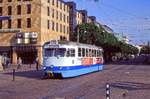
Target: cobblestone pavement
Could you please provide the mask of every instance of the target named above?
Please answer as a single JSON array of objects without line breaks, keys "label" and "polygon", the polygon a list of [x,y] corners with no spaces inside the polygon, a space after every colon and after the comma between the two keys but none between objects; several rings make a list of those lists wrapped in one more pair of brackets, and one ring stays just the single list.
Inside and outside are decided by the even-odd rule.
[{"label": "cobblestone pavement", "polygon": [[111,99],[150,99],[150,66],[148,65],[105,65],[105,67],[103,71],[93,73],[73,78],[65,79],[49,79],[43,80],[41,79],[42,75],[42,71],[35,71],[36,67],[32,65],[30,69],[30,66],[26,65],[27,66],[24,66],[20,69],[16,71],[16,74],[15,81],[12,81],[12,69],[7,69],[3,72],[0,73],[0,99],[106,99],[105,96],[105,84],[108,83],[112,86],[110,87],[111,93]]}]

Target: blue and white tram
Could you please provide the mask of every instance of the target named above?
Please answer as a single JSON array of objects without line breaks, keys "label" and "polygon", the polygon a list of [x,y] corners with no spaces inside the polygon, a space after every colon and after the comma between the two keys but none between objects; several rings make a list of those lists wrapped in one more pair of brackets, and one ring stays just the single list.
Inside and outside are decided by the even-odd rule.
[{"label": "blue and white tram", "polygon": [[102,53],[103,51],[101,47],[93,46],[94,45],[83,44],[72,42],[51,41],[50,41],[46,43],[45,43],[43,47],[43,64],[44,76],[55,76],[53,77],[60,75],[64,78],[71,77],[79,76],[80,75],[90,73],[96,71],[102,70],[103,68],[103,57]]}]

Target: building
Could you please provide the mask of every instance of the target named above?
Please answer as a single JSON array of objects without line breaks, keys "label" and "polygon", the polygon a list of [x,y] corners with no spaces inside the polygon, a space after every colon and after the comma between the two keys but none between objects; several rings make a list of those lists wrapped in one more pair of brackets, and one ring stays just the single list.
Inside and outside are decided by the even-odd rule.
[{"label": "building", "polygon": [[120,41],[124,43],[129,44],[129,40],[127,36],[123,35],[123,33],[116,33],[114,34],[116,38]]},{"label": "building", "polygon": [[87,23],[91,23],[96,24],[96,17],[94,16],[88,16],[87,21]]},{"label": "building", "polygon": [[[5,54],[7,57],[11,58],[12,63],[16,63],[18,57],[22,57],[23,63],[29,63],[29,59],[32,64],[37,55],[41,64],[42,60],[42,45],[47,41],[55,39],[55,40],[59,40],[64,39],[69,40],[69,8],[67,4],[62,0],[0,0],[0,49],[0,53],[1,55]],[[36,44],[34,41],[33,45],[31,42],[32,40],[30,36],[32,34],[36,34]]]},{"label": "building", "polygon": [[72,40],[72,33],[75,32],[75,29],[77,25],[84,23],[84,18],[82,17],[84,17],[80,10],[77,10],[76,7],[76,3],[72,1],[68,2],[67,3],[67,4],[69,8],[69,17],[70,15],[69,20],[69,30],[70,34],[69,35],[69,39]]},{"label": "building", "polygon": [[109,26],[105,25],[102,25],[102,27],[106,32],[114,34],[113,28],[112,30]]}]

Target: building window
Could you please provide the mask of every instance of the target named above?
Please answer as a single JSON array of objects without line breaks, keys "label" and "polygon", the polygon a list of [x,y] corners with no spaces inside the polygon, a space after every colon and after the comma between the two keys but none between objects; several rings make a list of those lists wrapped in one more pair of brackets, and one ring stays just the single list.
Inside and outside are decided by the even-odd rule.
[{"label": "building window", "polygon": [[66,20],[65,13],[63,19],[65,23]]},{"label": "building window", "polygon": [[69,27],[67,27],[67,34],[69,34]]},{"label": "building window", "polygon": [[62,32],[62,24],[60,24],[60,32]]},{"label": "building window", "polygon": [[21,15],[21,5],[18,5],[17,8],[17,14],[20,15]]},{"label": "building window", "polygon": [[57,0],[57,2],[56,6],[58,7],[59,1]]},{"label": "building window", "polygon": [[67,23],[69,23],[69,16],[67,16]]},{"label": "building window", "polygon": [[52,5],[56,4],[55,3],[54,1],[56,0],[52,0]]},{"label": "building window", "polygon": [[54,9],[52,9],[52,18],[54,18]]},{"label": "building window", "polygon": [[58,11],[56,11],[56,19],[58,19]]},{"label": "building window", "polygon": [[2,20],[0,20],[0,29],[2,29]]},{"label": "building window", "polygon": [[27,18],[27,28],[31,28],[31,18]]},{"label": "building window", "polygon": [[31,4],[27,4],[27,14],[31,14]]},{"label": "building window", "polygon": [[60,11],[60,21],[62,21],[62,13]]},{"label": "building window", "polygon": [[11,20],[8,20],[8,27],[10,30],[11,26]]},{"label": "building window", "polygon": [[17,22],[17,28],[21,28],[21,19],[18,19]]},{"label": "building window", "polygon": [[56,23],[56,30],[58,33],[58,23]]},{"label": "building window", "polygon": [[64,12],[66,10],[65,7],[66,7],[64,3]]},{"label": "building window", "polygon": [[50,29],[50,22],[51,21],[47,20],[47,29]]},{"label": "building window", "polygon": [[8,15],[11,15],[12,13],[12,7],[10,6],[8,6]]},{"label": "building window", "polygon": [[3,9],[4,8],[0,7],[0,16],[2,16]]},{"label": "building window", "polygon": [[54,32],[55,28],[55,24],[52,20],[52,29]]},{"label": "building window", "polygon": [[63,27],[64,33],[66,32],[65,28],[65,24]]},{"label": "building window", "polygon": [[50,9],[51,8],[47,7],[47,15],[50,16]]},{"label": "building window", "polygon": [[0,3],[4,2],[2,1],[4,0],[0,0]]},{"label": "building window", "polygon": [[12,2],[12,0],[8,0],[8,2]]},{"label": "building window", "polygon": [[62,2],[60,2],[60,9],[62,9]]}]

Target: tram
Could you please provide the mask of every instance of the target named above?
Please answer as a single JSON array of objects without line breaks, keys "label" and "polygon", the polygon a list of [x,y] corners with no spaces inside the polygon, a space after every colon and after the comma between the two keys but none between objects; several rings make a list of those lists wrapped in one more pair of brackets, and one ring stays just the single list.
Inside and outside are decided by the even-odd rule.
[{"label": "tram", "polygon": [[102,52],[103,54],[103,49],[100,47],[99,47],[92,45],[78,43],[66,41],[59,41],[51,40],[53,41],[46,42],[43,46],[43,65],[44,77],[51,77],[51,76],[55,77],[60,76],[63,78],[73,77],[89,73],[102,70],[103,68],[103,57]]}]

